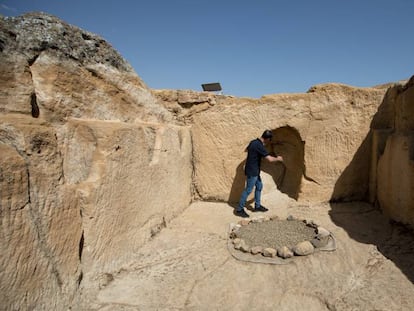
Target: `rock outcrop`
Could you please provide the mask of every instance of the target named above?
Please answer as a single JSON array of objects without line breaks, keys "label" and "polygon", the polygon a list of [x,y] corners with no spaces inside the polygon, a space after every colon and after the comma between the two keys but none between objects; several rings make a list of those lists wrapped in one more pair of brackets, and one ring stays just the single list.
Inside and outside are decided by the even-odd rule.
[{"label": "rock outcrop", "polygon": [[116,51],[103,39],[45,14],[29,14],[21,17],[0,19],[0,192],[1,196],[0,207],[1,228],[0,233],[0,300],[9,310],[26,309],[45,309],[64,310],[76,300],[83,284],[93,283],[103,271],[110,271],[129,261],[133,253],[187,206],[191,200],[191,138],[189,128],[168,123],[172,115],[159,104],[148,88]]},{"label": "rock outcrop", "polygon": [[380,207],[390,218],[400,222],[414,226],[414,76],[404,85],[400,85],[392,87],[388,90],[383,102],[374,116],[371,127],[373,140],[372,148],[373,152],[371,167],[370,192],[370,199],[372,203],[377,203]]}]

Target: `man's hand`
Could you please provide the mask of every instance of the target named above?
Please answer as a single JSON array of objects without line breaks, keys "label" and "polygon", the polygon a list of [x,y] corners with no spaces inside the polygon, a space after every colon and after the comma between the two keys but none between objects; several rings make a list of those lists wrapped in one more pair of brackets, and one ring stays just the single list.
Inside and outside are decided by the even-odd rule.
[{"label": "man's hand", "polygon": [[270,162],[283,162],[283,158],[282,156],[278,156],[276,157],[271,155],[267,155],[269,156],[265,157],[266,160]]}]

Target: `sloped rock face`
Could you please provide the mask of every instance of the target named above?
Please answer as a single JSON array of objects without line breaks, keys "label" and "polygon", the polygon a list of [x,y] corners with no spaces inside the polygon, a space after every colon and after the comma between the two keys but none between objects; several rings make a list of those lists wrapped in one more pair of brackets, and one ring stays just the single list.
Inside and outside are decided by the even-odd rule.
[{"label": "sloped rock face", "polygon": [[15,18],[0,18],[0,25],[0,213],[1,226],[0,235],[0,300],[6,309],[64,310],[77,300],[83,286],[93,287],[102,271],[110,271],[129,261],[136,249],[162,229],[168,221],[187,207],[191,199],[191,140],[189,127],[168,125],[171,115],[157,100],[124,59],[101,38],[45,14],[30,14]]},{"label": "sloped rock face", "polygon": [[51,16],[43,14],[28,14],[20,17],[0,19],[0,42],[2,58],[0,82],[3,86],[0,111],[6,113],[20,113],[42,118],[50,122],[63,122],[68,118],[86,118],[124,121],[129,122],[134,120],[159,122],[170,118],[169,113],[157,103],[142,80],[135,74],[128,63],[105,41],[97,36],[65,23]]},{"label": "sloped rock face", "polygon": [[121,71],[133,72],[132,68],[105,40],[94,34],[68,24],[50,15],[43,13],[29,13],[22,16],[9,18],[2,18],[1,23],[3,30],[1,35],[0,50],[3,53],[12,53],[19,51],[26,57],[30,63],[34,62],[41,52],[45,51],[63,60],[71,59],[83,66],[99,63],[113,67]]}]

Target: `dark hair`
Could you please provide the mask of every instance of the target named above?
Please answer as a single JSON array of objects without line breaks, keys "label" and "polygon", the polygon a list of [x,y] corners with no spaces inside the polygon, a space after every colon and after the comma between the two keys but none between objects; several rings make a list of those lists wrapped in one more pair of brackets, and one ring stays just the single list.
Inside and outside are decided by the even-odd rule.
[{"label": "dark hair", "polygon": [[273,134],[271,130],[265,130],[262,135],[262,138],[267,139],[272,139]]}]

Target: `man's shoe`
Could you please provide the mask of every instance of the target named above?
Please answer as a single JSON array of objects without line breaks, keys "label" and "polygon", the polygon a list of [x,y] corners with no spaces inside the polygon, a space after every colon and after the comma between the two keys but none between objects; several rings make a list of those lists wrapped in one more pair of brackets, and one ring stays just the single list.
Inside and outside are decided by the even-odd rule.
[{"label": "man's shoe", "polygon": [[242,210],[235,210],[234,214],[237,216],[244,218],[246,218],[250,217],[244,210],[244,209]]},{"label": "man's shoe", "polygon": [[265,207],[263,206],[262,206],[258,207],[255,207],[253,211],[254,212],[265,212],[269,210]]}]

